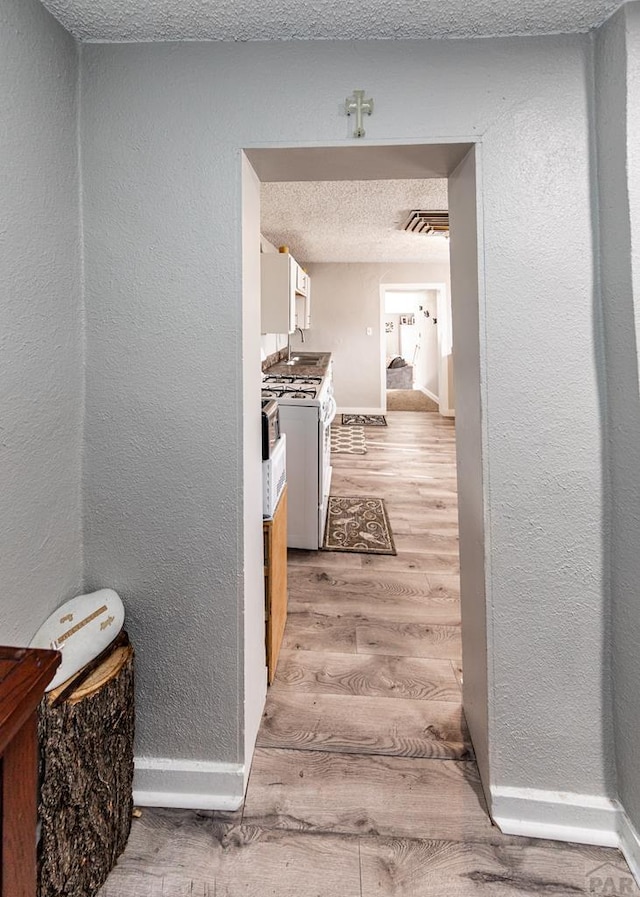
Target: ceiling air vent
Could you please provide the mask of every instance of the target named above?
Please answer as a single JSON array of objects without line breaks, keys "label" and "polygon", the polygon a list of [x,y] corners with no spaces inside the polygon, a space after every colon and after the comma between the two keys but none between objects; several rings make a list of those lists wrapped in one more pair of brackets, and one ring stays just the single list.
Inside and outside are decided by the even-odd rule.
[{"label": "ceiling air vent", "polygon": [[402,229],[408,232],[427,235],[449,235],[449,215],[447,210],[412,210],[409,215]]}]

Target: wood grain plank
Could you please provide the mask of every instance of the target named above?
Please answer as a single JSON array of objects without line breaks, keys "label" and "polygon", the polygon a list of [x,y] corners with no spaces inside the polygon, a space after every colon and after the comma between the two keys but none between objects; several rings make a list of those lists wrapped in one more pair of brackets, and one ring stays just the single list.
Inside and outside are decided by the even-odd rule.
[{"label": "wood grain plank", "polygon": [[[403,474],[410,469],[440,468],[450,471],[456,465],[456,450],[454,444],[447,437],[422,435],[416,437],[414,444],[410,444],[402,439],[394,441],[375,439],[371,437],[366,438],[367,453],[364,459],[370,464],[362,469],[366,471],[372,470],[371,461],[379,459],[384,470],[394,464],[399,474]],[[343,461],[345,467],[356,470],[360,469],[356,462],[356,456],[351,456]]]},{"label": "wood grain plank", "polygon": [[395,505],[391,502],[386,502],[391,525],[393,531],[393,521],[397,516],[401,523],[400,532],[406,532],[406,526],[408,525],[410,532],[418,534],[425,532],[431,532],[443,534],[458,534],[458,516],[457,509],[441,511],[426,511],[419,505],[410,506],[408,502],[403,506]]},{"label": "wood grain plank", "polygon": [[322,564],[323,566],[333,568],[362,568],[362,559],[366,556],[358,553],[322,551],[318,551],[299,549],[288,549],[288,561],[289,569],[298,565],[302,566]]},{"label": "wood grain plank", "polygon": [[459,578],[455,575],[444,575],[390,570],[378,571],[373,575],[370,571],[325,569],[321,566],[290,568],[290,579],[289,613],[314,612],[323,614],[356,616],[362,620],[384,619],[389,621],[434,623],[454,625],[460,623]]},{"label": "wood grain plank", "polygon": [[[605,863],[610,863],[615,871],[609,889],[610,894],[640,894],[622,857],[617,850],[564,844],[560,842],[520,840],[518,844],[506,841],[499,849],[485,843],[462,844],[453,842],[398,839],[364,838],[361,843],[361,861],[363,897],[462,897],[518,897],[541,894],[563,896],[607,892],[595,886],[592,871]],[[624,891],[618,888],[619,881],[623,883]]]},{"label": "wood grain plank", "polygon": [[461,660],[461,636],[460,627],[416,624],[418,623],[391,623],[376,621],[368,623],[356,623],[357,653],[366,654],[382,654],[404,656],[442,658]]},{"label": "wood grain plank", "polygon": [[320,650],[337,651],[343,653],[356,653],[356,618],[323,615],[319,613],[297,613],[289,615],[282,644],[282,649],[293,650]]},{"label": "wood grain plank", "polygon": [[[455,441],[447,432],[434,430],[430,432],[426,430],[411,432],[409,428],[403,428],[385,436],[378,433],[367,433],[367,443],[372,449],[381,448],[385,449],[387,453],[385,457],[393,458],[395,454],[406,456],[415,455],[418,460],[428,463],[431,458],[428,450],[441,446],[443,451],[455,455],[456,450]],[[416,451],[422,449],[422,452]]]},{"label": "wood grain plank", "polygon": [[376,485],[385,488],[396,485],[403,493],[411,488],[428,488],[456,500],[457,490],[455,464],[434,464],[428,465],[417,462],[403,464],[402,476],[398,476],[398,470],[391,465],[383,464],[380,459],[360,458],[356,461],[352,460],[357,456],[349,455],[350,461],[342,464],[337,474],[341,484],[344,480],[352,479],[356,482],[363,482],[369,487]]},{"label": "wood grain plank", "polygon": [[370,482],[392,481],[394,477],[401,489],[415,479],[416,485],[430,483],[436,488],[452,493],[455,499],[456,487],[456,458],[452,455],[445,460],[441,459],[426,464],[421,456],[427,452],[441,452],[442,448],[430,447],[418,447],[410,454],[399,455],[395,458],[389,458],[389,451],[382,446],[378,451],[368,442],[366,456],[341,455],[335,472],[339,482],[344,478],[370,478]]},{"label": "wood grain plank", "polygon": [[[385,442],[368,438],[366,442],[367,450],[366,461],[379,459],[385,468],[395,464],[399,473],[404,474],[407,468],[440,468],[444,470],[449,470],[454,467],[456,460],[455,450],[452,445],[442,440],[425,439],[416,441],[413,445]],[[349,456],[343,465],[345,469],[371,471],[371,467],[360,468],[357,463],[356,456]]]},{"label": "wood grain plank", "polygon": [[[312,835],[252,827],[212,824],[191,811],[144,810],[142,818],[134,821],[129,844],[97,897],[298,897],[307,893],[321,897],[360,897],[359,851],[356,840],[330,835]],[[162,821],[158,825],[157,815],[162,813]]]},{"label": "wood grain plank", "polygon": [[459,560],[458,555],[444,554],[446,555],[404,550],[403,541],[406,537],[399,534],[395,539],[398,556],[365,554],[360,555],[362,568],[376,570],[402,570],[428,573],[453,574],[459,574]]},{"label": "wood grain plank", "polygon": [[369,754],[439,759],[466,760],[473,756],[459,701],[455,703],[408,699],[393,701],[385,697],[371,696],[297,693],[275,687],[269,693],[256,744],[265,748],[289,748],[298,750],[333,751],[344,753]]},{"label": "wood grain plank", "polygon": [[446,603],[458,601],[460,596],[459,577],[454,574],[435,574],[397,570],[376,572],[374,575],[370,570],[334,569],[326,569],[322,563],[325,555],[318,555],[319,564],[297,566],[291,571],[289,579],[290,591],[297,593],[312,592],[316,594],[322,592],[344,596],[347,601],[354,595],[366,596],[379,592],[394,599],[406,596],[440,600]]},{"label": "wood grain plank", "polygon": [[458,534],[458,519],[457,512],[443,517],[424,512],[418,505],[413,509],[408,507],[402,512],[394,509],[393,514],[394,526],[398,526],[393,532],[416,534],[429,533]]},{"label": "wood grain plank", "polygon": [[445,534],[453,531],[458,533],[458,525],[457,518],[448,520],[446,519],[434,520],[427,517],[415,519],[405,516],[403,519],[403,525],[400,532],[408,532],[412,534],[418,535],[426,533],[433,533],[437,532]]},{"label": "wood grain plank", "polygon": [[385,500],[391,523],[396,514],[403,518],[413,515],[415,524],[430,521],[434,526],[452,524],[456,527],[458,526],[458,508],[456,503],[441,497],[435,497],[421,496],[414,494],[411,498],[399,499],[391,495]]},{"label": "wood grain plank", "polygon": [[459,553],[459,539],[456,532],[445,534],[430,531],[420,534],[404,534],[395,538],[398,553],[411,552],[446,555],[453,555],[457,560]]},{"label": "wood grain plank", "polygon": [[[439,600],[436,598],[413,598],[409,596],[395,599],[395,608],[393,598],[375,595],[369,599],[364,595],[352,595],[345,600],[338,595],[322,595],[314,600],[313,595],[308,592],[301,592],[289,598],[289,619],[299,613],[318,613],[324,616],[351,617],[355,622],[364,623],[379,621],[434,624],[446,626],[460,626],[460,604],[456,601]],[[332,650],[329,645],[326,650]]]},{"label": "wood grain plank", "polygon": [[384,756],[365,756],[323,752],[279,750],[259,748],[255,754],[245,806],[244,823],[282,829],[386,835],[394,837],[481,841],[504,837],[492,826],[486,811],[475,763],[467,761],[442,761]]},{"label": "wood grain plank", "polygon": [[433,701],[460,702],[461,691],[452,663],[448,660],[378,655],[346,654],[309,651],[290,651],[282,653],[277,679],[271,695],[277,690],[308,694],[357,695],[402,700],[407,699]]},{"label": "wood grain plank", "polygon": [[336,477],[336,481],[332,483],[332,495],[367,495],[397,501],[404,499],[408,500],[427,499],[433,501],[439,500],[447,503],[447,507],[457,507],[457,498],[453,491],[437,489],[426,479],[404,482],[392,477],[382,477],[378,475],[360,476],[351,475]]}]

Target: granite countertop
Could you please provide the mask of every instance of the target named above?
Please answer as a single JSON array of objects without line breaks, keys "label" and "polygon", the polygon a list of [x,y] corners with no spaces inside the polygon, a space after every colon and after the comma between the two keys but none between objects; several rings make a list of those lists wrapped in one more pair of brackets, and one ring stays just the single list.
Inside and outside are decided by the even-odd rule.
[{"label": "granite countertop", "polygon": [[[266,375],[273,374],[306,377],[310,377],[315,376],[324,377],[328,370],[331,358],[331,352],[311,352],[307,353],[303,352],[292,352],[292,358],[300,359],[295,364],[289,365],[283,360],[271,365],[263,371]],[[306,364],[305,359],[310,359]]]}]

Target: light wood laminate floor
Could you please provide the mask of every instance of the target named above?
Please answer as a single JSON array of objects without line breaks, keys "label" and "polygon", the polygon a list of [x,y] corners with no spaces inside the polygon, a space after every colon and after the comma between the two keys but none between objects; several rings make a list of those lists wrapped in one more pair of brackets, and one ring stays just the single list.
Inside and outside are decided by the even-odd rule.
[{"label": "light wood laminate floor", "polygon": [[627,894],[638,894],[618,851],[504,836],[489,820],[461,707],[461,659],[454,424],[433,413],[390,412],[388,428],[366,428],[367,455],[333,454],[333,495],[368,495],[385,499],[398,551],[397,557],[309,551],[289,551],[289,618],[275,683],[269,691],[244,808],[233,814],[147,809],[135,820],[127,849],[101,892],[101,897],[405,897],[518,897],[525,895],[571,895],[592,893],[591,871],[605,861],[618,868]]}]

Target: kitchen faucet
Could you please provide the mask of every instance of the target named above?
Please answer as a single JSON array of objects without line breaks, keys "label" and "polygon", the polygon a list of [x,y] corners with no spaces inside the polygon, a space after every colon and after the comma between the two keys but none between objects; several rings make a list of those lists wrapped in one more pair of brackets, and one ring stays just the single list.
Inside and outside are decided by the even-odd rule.
[{"label": "kitchen faucet", "polygon": [[[287,351],[287,364],[290,365],[295,364],[295,358],[293,361],[291,358],[291,333],[288,334]],[[301,340],[304,345],[305,339],[304,332],[301,327],[297,326],[292,333],[299,331],[301,336]]]}]

